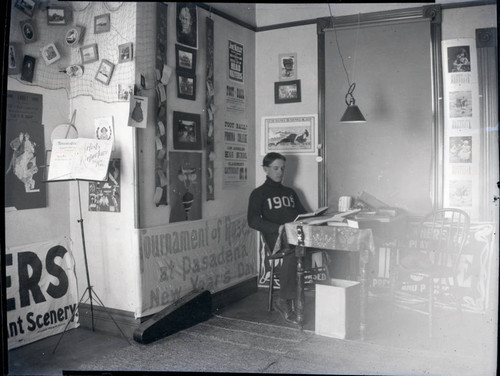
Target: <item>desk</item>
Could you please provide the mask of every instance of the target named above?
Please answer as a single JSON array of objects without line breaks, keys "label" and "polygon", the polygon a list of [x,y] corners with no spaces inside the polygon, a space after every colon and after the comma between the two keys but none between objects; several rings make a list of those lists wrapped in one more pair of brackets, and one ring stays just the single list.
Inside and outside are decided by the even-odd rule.
[{"label": "desk", "polygon": [[[361,293],[360,332],[361,340],[364,340],[365,326],[365,308],[367,300],[368,290],[366,267],[369,261],[370,255],[375,253],[375,247],[373,237],[372,230],[368,228],[362,229],[356,229],[348,227],[321,226],[315,225],[304,225],[295,222],[285,224],[285,227],[288,243],[296,245],[297,269],[297,278],[298,282],[297,295],[297,319],[300,327],[302,330],[304,319],[304,291],[303,287],[304,281],[304,262],[305,248],[310,247],[360,253],[360,273]],[[303,235],[301,240],[298,239],[298,228],[301,227]]]}]

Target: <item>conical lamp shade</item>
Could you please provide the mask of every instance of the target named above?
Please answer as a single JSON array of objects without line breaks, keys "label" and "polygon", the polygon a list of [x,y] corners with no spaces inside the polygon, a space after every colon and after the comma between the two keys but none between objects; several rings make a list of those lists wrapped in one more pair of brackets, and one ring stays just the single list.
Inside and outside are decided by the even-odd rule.
[{"label": "conical lamp shade", "polygon": [[347,108],[340,121],[341,122],[361,123],[366,121],[363,115],[359,109],[357,105],[351,104],[347,106]]}]

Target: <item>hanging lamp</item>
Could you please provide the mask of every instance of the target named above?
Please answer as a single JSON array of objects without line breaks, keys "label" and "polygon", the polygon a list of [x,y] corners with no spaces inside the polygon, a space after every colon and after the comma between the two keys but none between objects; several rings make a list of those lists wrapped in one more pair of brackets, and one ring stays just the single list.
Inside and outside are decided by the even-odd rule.
[{"label": "hanging lamp", "polygon": [[[332,19],[332,26],[334,31],[336,43],[337,48],[339,53],[349,86],[348,92],[345,96],[345,103],[348,105],[343,115],[340,120],[340,122],[345,123],[362,123],[366,122],[366,120],[359,108],[355,103],[355,99],[353,95],[353,92],[356,86],[355,82],[351,83],[349,77],[345,64],[343,56],[341,52],[334,23],[334,18],[332,14],[330,4],[328,4],[330,15]],[[358,12],[358,22],[357,33],[359,30],[360,16]],[[355,52],[357,45],[357,34],[356,36]]]},{"label": "hanging lamp", "polygon": [[345,101],[348,107],[346,109],[340,121],[341,122],[357,123],[361,123],[366,122],[366,120],[358,107],[355,103],[355,99],[352,93],[354,91],[356,84],[353,82],[350,86],[348,91],[345,97]]}]

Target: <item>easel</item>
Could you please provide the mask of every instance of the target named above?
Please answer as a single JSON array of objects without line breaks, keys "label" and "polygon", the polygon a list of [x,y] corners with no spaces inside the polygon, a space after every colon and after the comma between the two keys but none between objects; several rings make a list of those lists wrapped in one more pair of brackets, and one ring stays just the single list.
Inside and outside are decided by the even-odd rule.
[{"label": "easel", "polygon": [[[86,276],[87,280],[87,286],[76,308],[73,312],[71,317],[68,321],[53,351],[53,355],[57,348],[63,337],[66,332],[69,325],[73,320],[75,315],[78,311],[81,304],[86,302],[90,299],[91,321],[92,331],[95,331],[94,323],[93,302],[94,296],[97,301],[101,307],[103,307],[105,311],[114,323],[126,341],[130,344],[130,342],[119,326],[100,299],[94,290],[90,282],[90,278],[88,266],[86,247],[83,222],[81,200],[80,183],[80,179],[73,179],[77,181],[78,187],[78,193],[79,209],[80,217],[77,221],[80,225],[81,234],[82,238],[82,242],[85,265]],[[88,292],[88,297],[84,302],[83,300],[86,294]]]},{"label": "easel", "polygon": [[[92,284],[91,286],[87,257],[82,211],[80,184],[80,180],[93,181],[105,181],[108,175],[107,167],[103,167],[106,168],[101,170],[97,179],[96,180],[92,174],[93,179],[79,179],[75,178],[65,179],[67,175],[66,173],[61,176],[52,178],[52,180],[48,179],[44,182],[67,181],[76,181],[78,185],[78,195],[79,211],[80,217],[77,221],[80,225],[84,257],[87,282],[87,286],[76,308],[73,312],[71,317],[68,321],[53,351],[54,354],[68,327],[73,320],[81,304],[90,300],[91,320],[92,331],[95,331],[94,322],[94,297],[100,305],[110,317],[128,343],[131,344],[117,323],[102,302],[94,290]],[[109,166],[110,148],[108,150],[109,154],[106,156],[106,160],[102,160],[100,166],[105,166]],[[67,163],[66,157],[64,157],[56,162],[63,165]],[[92,142],[98,143],[102,141],[94,140],[89,140]],[[83,301],[87,293],[88,295],[87,300]],[[51,160],[54,155],[52,154]]]}]

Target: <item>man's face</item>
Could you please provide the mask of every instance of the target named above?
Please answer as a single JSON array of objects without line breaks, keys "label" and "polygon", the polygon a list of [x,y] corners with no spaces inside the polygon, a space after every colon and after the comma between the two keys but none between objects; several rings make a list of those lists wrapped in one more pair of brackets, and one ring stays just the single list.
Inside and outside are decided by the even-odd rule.
[{"label": "man's face", "polygon": [[265,170],[267,176],[272,180],[276,182],[281,182],[284,176],[285,165],[285,161],[281,159],[276,159],[276,160],[272,162],[269,166],[264,166],[264,172]]},{"label": "man's face", "polygon": [[186,8],[184,8],[180,11],[179,18],[181,22],[182,29],[185,30],[189,29],[189,28],[191,24],[191,16],[189,10]]}]

